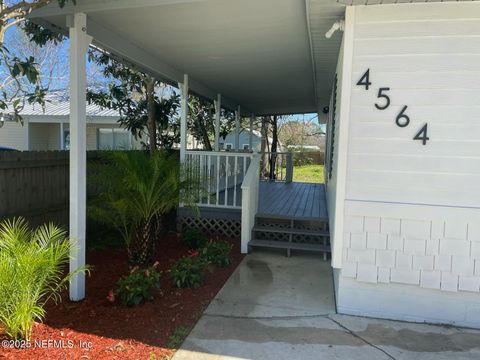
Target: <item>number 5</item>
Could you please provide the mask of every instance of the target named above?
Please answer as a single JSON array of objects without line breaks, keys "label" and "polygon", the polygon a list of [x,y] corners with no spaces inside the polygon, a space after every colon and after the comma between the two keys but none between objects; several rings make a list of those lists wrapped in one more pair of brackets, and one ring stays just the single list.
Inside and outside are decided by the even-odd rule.
[{"label": "number 5", "polygon": [[390,88],[386,87],[381,87],[383,88],[379,88],[377,97],[385,99],[385,103],[384,105],[380,105],[376,103],[375,106],[378,110],[384,110],[388,108],[390,104],[390,100],[389,96],[384,93],[385,92],[390,90]]}]

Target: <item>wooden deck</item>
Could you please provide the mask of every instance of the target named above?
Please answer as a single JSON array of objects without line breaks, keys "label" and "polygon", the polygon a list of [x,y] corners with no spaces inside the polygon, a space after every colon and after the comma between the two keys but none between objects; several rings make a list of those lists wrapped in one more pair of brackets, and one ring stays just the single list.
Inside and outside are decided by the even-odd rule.
[{"label": "wooden deck", "polygon": [[[281,219],[289,219],[323,221],[328,220],[328,215],[326,205],[325,190],[323,184],[302,183],[264,182],[260,182],[259,197],[259,206],[257,214],[258,217]],[[225,204],[225,192],[223,189],[219,194],[219,203],[220,207],[216,207],[213,202],[216,199],[212,198],[211,205],[207,206],[207,200],[203,199],[203,204],[199,204],[200,215],[209,218],[240,218],[241,214],[241,208],[227,208],[221,206]],[[234,189],[230,187],[227,191],[227,205],[232,207]],[[242,199],[241,189],[238,187],[236,197],[236,206],[241,207]],[[194,213],[186,208],[180,208],[179,214],[186,216]]]},{"label": "wooden deck", "polygon": [[320,220],[328,220],[328,214],[326,204],[324,184],[300,183],[287,183],[261,182],[259,192],[259,205],[257,217],[284,219],[311,220],[317,221]]}]

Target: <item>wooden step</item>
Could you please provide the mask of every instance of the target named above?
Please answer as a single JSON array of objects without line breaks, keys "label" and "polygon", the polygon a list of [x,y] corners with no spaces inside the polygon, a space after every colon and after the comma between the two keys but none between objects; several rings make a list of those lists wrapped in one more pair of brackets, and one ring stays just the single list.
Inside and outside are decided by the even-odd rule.
[{"label": "wooden step", "polygon": [[269,240],[253,239],[248,244],[249,246],[258,247],[265,247],[285,249],[300,250],[312,251],[325,252],[331,252],[331,249],[329,245],[316,244],[302,243],[291,242],[285,241],[273,241]]},{"label": "wooden step", "polygon": [[254,232],[259,232],[278,233],[298,235],[313,236],[329,237],[330,235],[329,231],[325,230],[309,230],[305,229],[285,228],[279,227],[259,226],[255,226],[253,229]]},{"label": "wooden step", "polygon": [[330,218],[324,216],[320,217],[312,217],[298,216],[284,215],[268,213],[262,213],[260,212],[256,214],[256,218],[266,219],[285,220],[306,221],[324,222],[328,222]]}]

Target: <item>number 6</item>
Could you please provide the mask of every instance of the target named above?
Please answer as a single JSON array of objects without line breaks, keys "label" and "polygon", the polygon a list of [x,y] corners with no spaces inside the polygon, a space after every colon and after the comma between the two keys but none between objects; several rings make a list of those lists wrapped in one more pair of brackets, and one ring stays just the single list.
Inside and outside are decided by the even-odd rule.
[{"label": "number 6", "polygon": [[[396,122],[397,126],[401,127],[405,127],[409,125],[410,121],[410,118],[404,113],[405,111],[408,107],[406,104],[401,111],[397,116],[396,118]],[[401,119],[405,119],[404,120],[402,123]]]}]

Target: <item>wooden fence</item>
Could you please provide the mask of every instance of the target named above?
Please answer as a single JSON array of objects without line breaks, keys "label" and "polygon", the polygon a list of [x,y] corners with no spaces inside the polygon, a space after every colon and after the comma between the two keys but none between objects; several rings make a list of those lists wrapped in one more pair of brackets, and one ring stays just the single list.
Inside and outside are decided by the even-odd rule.
[{"label": "wooden fence", "polygon": [[26,218],[34,225],[47,221],[52,221],[64,225],[68,224],[69,173],[68,152],[56,151],[58,152],[0,152],[0,219],[22,216]]},{"label": "wooden fence", "polygon": [[[42,223],[52,221],[59,225],[68,226],[69,216],[69,152],[65,151],[23,152],[0,152],[0,220],[20,216],[26,218],[33,227]],[[90,150],[87,154],[88,163],[99,158],[100,152]]]}]

